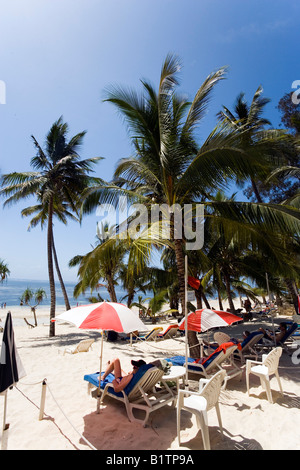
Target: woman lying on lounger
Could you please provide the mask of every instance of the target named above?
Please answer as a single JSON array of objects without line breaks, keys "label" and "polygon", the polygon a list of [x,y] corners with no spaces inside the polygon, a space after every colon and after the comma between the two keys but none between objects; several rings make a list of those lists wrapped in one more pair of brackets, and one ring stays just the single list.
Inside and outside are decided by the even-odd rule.
[{"label": "woman lying on lounger", "polygon": [[106,370],[102,377],[104,381],[108,374],[114,373],[115,378],[112,382],[113,387],[115,392],[119,392],[125,388],[129,383],[137,371],[141,366],[146,364],[146,362],[142,360],[135,361],[133,360],[130,362],[133,366],[133,371],[126,375],[126,372],[122,371],[120,362],[121,361],[117,358],[112,361],[108,361]]}]

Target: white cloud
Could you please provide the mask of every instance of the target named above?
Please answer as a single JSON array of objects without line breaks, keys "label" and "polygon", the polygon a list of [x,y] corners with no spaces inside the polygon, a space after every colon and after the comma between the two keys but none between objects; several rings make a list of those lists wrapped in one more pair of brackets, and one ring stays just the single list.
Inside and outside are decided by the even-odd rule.
[{"label": "white cloud", "polygon": [[286,19],[287,20],[276,20],[266,23],[251,22],[238,28],[231,28],[221,33],[216,35],[217,42],[225,42],[230,43],[238,40],[239,39],[245,39],[252,36],[256,36],[256,37],[271,33],[277,32],[281,32],[285,31],[288,26],[290,21]]}]

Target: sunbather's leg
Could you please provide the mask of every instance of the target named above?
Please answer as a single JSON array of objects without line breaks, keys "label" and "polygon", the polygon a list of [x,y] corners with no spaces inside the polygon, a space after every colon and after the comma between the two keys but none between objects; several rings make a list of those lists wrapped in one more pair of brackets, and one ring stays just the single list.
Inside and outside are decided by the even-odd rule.
[{"label": "sunbather's leg", "polygon": [[122,377],[122,374],[120,361],[118,358],[108,362],[106,370],[102,378],[103,381],[107,376],[108,374],[113,372],[116,378]]}]

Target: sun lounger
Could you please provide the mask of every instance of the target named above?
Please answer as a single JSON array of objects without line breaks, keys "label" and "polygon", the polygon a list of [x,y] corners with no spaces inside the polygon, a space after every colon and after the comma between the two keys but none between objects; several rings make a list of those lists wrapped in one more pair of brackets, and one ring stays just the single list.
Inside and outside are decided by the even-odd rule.
[{"label": "sun lounger", "polygon": [[[237,376],[241,376],[242,372],[232,360],[232,356],[234,352],[237,348],[237,345],[232,343],[222,343],[210,356],[200,359],[198,363],[194,358],[188,358],[188,372],[198,374],[205,377],[205,378],[209,378],[217,369],[221,370],[225,364],[225,362],[229,362],[230,368],[226,369],[227,374],[225,379],[223,388],[226,388],[227,382],[228,380]],[[178,365],[185,366],[185,356],[175,356],[165,359],[174,365]]]},{"label": "sun lounger", "polygon": [[163,330],[163,328],[161,327],[155,327],[148,333],[144,336],[138,336],[137,338],[140,340],[145,341],[149,341],[153,340],[156,341],[158,336]]},{"label": "sun lounger", "polygon": [[[111,383],[114,378],[114,374],[109,374],[104,381],[101,381],[100,392],[98,399],[98,408],[106,396],[116,399],[124,403],[126,408],[128,418],[131,422],[135,421],[141,423],[145,427],[149,417],[150,413],[172,402],[175,406],[176,398],[170,389],[167,384],[161,383],[161,379],[164,374],[163,370],[157,368],[150,364],[145,364],[139,368],[133,378],[123,391],[119,392],[115,392]],[[99,373],[84,376],[84,380],[88,382],[88,392],[93,387],[99,387]],[[142,410],[146,413],[144,419],[139,419],[134,416],[133,411],[135,409]],[[155,387],[160,381],[160,390],[155,390]]]},{"label": "sun lounger", "polygon": [[137,335],[133,333],[131,337],[129,336],[122,338],[124,340],[139,341],[139,340],[144,341],[156,341],[158,337],[158,336],[163,330],[163,328],[161,327],[155,327],[149,332],[141,335]]},{"label": "sun lounger", "polygon": [[262,339],[264,335],[262,332],[258,332],[256,331],[251,333],[240,343],[241,349],[237,349],[234,353],[234,359],[239,359],[243,363],[245,363],[246,358],[253,357],[257,360],[258,356],[259,356],[259,352],[256,348],[256,347]]},{"label": "sun lounger", "polygon": [[275,346],[274,341],[270,340],[266,340],[262,346],[260,347],[264,350],[271,350],[275,347],[280,346],[281,347],[290,355],[291,355],[290,347],[293,343],[294,342],[293,335],[298,328],[298,324],[296,323],[292,323],[292,324],[280,342],[278,342]]},{"label": "sun lounger", "polygon": [[64,350],[64,354],[66,353],[75,354],[81,352],[88,352],[95,340],[93,339],[87,339],[79,342],[76,347],[71,348],[67,348]]},{"label": "sun lounger", "polygon": [[170,339],[175,337],[178,333],[178,325],[170,325],[165,331],[164,333],[160,334],[158,334],[157,339],[161,340],[162,339]]}]

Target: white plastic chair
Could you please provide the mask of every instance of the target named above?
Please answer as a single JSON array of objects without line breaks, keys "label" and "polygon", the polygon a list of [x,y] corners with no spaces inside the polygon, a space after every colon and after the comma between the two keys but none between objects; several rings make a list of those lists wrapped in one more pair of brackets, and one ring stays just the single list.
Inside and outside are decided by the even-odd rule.
[{"label": "white plastic chair", "polygon": [[180,422],[181,410],[183,409],[196,415],[198,425],[201,430],[204,447],[205,450],[210,450],[210,444],[207,415],[207,412],[214,407],[216,408],[217,415],[221,433],[223,434],[223,430],[218,400],[219,398],[222,382],[225,380],[226,372],[222,369],[209,379],[200,379],[199,384],[199,392],[194,392],[186,390],[179,390],[177,406],[177,433],[179,445],[181,445],[180,438]]},{"label": "white plastic chair", "polygon": [[[262,362],[255,361],[251,360],[246,360],[246,382],[248,394],[249,394],[249,376],[251,373],[259,377],[261,382],[262,387],[266,390],[268,401],[271,403],[273,403],[272,395],[270,387],[270,376],[275,374],[277,379],[281,394],[283,394],[283,390],[279,376],[278,371],[279,360],[282,354],[282,347],[277,347],[268,354],[262,356]],[[255,364],[253,368],[251,364]]]},{"label": "white plastic chair", "polygon": [[223,332],[216,332],[214,335],[214,340],[220,345],[222,344],[230,341],[230,336],[227,334]]}]

